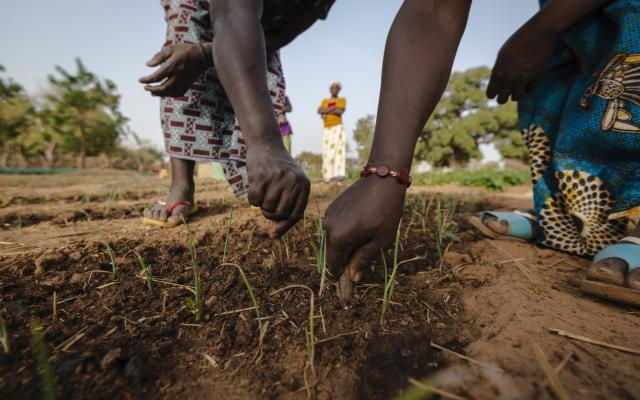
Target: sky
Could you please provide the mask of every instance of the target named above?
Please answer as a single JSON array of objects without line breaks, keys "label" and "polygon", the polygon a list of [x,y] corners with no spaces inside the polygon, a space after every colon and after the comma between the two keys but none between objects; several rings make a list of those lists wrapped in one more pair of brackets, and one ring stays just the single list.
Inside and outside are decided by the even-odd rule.
[{"label": "sky", "polygon": [[[80,57],[89,70],[116,83],[122,96],[122,111],[130,120],[130,127],[142,138],[148,139],[158,146],[162,146],[158,100],[149,96],[136,81],[150,71],[144,64],[163,45],[166,25],[159,0],[0,0],[0,63],[6,67],[8,75],[24,86],[33,96],[47,89],[47,75],[53,72],[56,64],[73,71],[75,58]],[[288,92],[294,109],[289,118],[294,130],[293,147],[294,154],[304,151],[320,152],[323,127],[316,111],[321,100],[328,95],[328,83],[334,80],[340,80],[345,88],[340,95],[347,98],[348,106],[343,120],[349,139],[358,118],[376,113],[385,38],[402,0],[337,0],[326,21],[320,21],[283,50],[282,57]],[[492,66],[499,49],[507,38],[537,11],[537,0],[474,0],[467,28],[454,63],[454,71],[482,65]]]}]

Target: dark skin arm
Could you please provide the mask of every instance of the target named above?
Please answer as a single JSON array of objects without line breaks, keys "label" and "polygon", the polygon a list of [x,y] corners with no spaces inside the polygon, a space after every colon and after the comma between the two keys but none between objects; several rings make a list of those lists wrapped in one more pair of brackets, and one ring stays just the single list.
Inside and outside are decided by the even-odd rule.
[{"label": "dark skin arm", "polygon": [[276,31],[268,32],[266,35],[266,46],[269,53],[274,52],[284,47],[290,43],[302,33],[311,27],[321,16],[318,14],[308,12],[299,15],[286,22]]},{"label": "dark skin arm", "polygon": [[[369,163],[376,165],[387,165],[395,169],[410,170],[417,138],[446,87],[457,48],[465,28],[471,0],[405,0],[390,30],[385,51],[377,124]],[[392,243],[402,212],[406,188],[393,179],[369,177],[357,181],[332,203],[326,212],[326,224],[328,244],[328,264],[335,277],[344,271],[356,282],[361,278],[360,270],[369,266],[371,262],[379,257],[381,248],[386,248]]]},{"label": "dark skin arm", "polygon": [[492,98],[497,98],[497,102],[501,104],[506,103],[510,98],[515,101],[519,100],[525,93],[529,92],[543,72],[553,53],[557,43],[561,36],[576,23],[589,14],[610,2],[612,0],[552,0],[513,35],[503,46],[498,55],[487,90],[487,97]]},{"label": "dark skin arm", "polygon": [[[154,96],[162,97],[166,96],[171,97],[182,96],[201,75],[209,67],[213,66],[213,43],[203,43],[201,47],[196,44],[182,43],[164,48],[146,64],[150,67],[160,67],[156,72],[139,79],[141,83],[145,84],[145,89]],[[276,52],[290,43],[298,36],[309,28],[322,16],[318,14],[308,12],[294,17],[285,23],[278,30],[267,33],[265,37],[266,48],[268,53]]]},{"label": "dark skin arm", "polygon": [[282,141],[270,97],[266,80],[266,54],[263,30],[260,21],[263,5],[262,0],[211,0],[211,13],[215,30],[214,35],[213,58],[218,76],[233,107],[243,131],[247,147],[247,169],[250,187],[248,197],[250,203],[261,208],[263,215],[275,222],[270,233],[272,238],[278,238],[302,218],[308,199],[310,183],[299,166],[286,150]]},{"label": "dark skin arm", "polygon": [[333,107],[319,107],[318,109],[318,113],[323,115],[328,114],[341,115],[346,111],[345,108]]}]

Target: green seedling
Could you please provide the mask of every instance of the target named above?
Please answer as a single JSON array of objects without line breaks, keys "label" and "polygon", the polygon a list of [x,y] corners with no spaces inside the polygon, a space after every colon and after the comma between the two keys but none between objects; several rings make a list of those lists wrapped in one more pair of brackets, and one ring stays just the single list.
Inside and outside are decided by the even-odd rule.
[{"label": "green seedling", "polygon": [[263,324],[260,310],[258,302],[252,287],[249,280],[244,271],[240,265],[232,263],[224,263],[219,266],[231,266],[236,268],[240,275],[249,295],[255,309],[256,316],[258,323],[260,331],[261,333],[263,330]]},{"label": "green seedling", "polygon": [[255,226],[252,226],[250,231],[249,238],[248,242],[247,251],[250,251],[253,237],[255,232]]},{"label": "green seedling", "polygon": [[37,360],[38,368],[38,372],[41,378],[43,387],[43,398],[47,400],[53,400],[56,396],[55,383],[52,368],[49,361],[47,346],[44,336],[44,331],[41,325],[35,323],[31,325],[32,341],[33,350]]},{"label": "green seedling", "polygon": [[227,231],[224,245],[222,262],[224,263],[226,261],[226,257],[228,248],[229,240],[231,236],[232,232],[233,214],[233,209],[231,209],[230,212],[228,219],[227,227]]},{"label": "green seedling", "polygon": [[200,321],[202,313],[202,306],[201,283],[200,273],[197,258],[196,246],[193,235],[187,225],[188,245],[188,250],[190,255],[192,268],[194,276],[194,297],[189,297],[187,300],[187,305],[195,317],[196,321]]},{"label": "green seedling", "polygon": [[286,234],[284,234],[281,238],[285,251],[285,254],[288,261],[290,257],[290,255],[288,242],[288,238]]},{"label": "green seedling", "polygon": [[450,217],[451,216],[450,209],[442,208],[439,200],[437,203],[435,216],[436,228],[435,236],[437,249],[439,258],[439,269],[442,273],[445,258],[449,248],[453,242],[457,242],[461,240],[452,229],[453,223]]},{"label": "green seedling", "polygon": [[96,226],[96,228],[101,238],[101,240],[106,249],[106,251],[110,259],[110,261],[112,268],[112,273],[113,277],[116,277],[117,273],[117,265],[116,263],[114,254],[107,236],[105,232],[103,230]]},{"label": "green seedling", "polygon": [[326,244],[326,240],[324,232],[322,217],[319,212],[315,220],[316,230],[316,240],[310,240],[310,244],[313,248],[316,259],[316,268],[318,273],[322,274],[325,266],[325,256],[324,258]]},{"label": "green seedling", "polygon": [[397,229],[394,247],[393,262],[393,266],[391,275],[387,280],[387,266],[384,254],[382,254],[383,264],[383,268],[385,272],[385,284],[384,288],[382,309],[380,321],[381,327],[384,323],[384,318],[392,298],[393,293],[396,282],[397,271],[400,264],[398,261],[400,238],[400,224]]},{"label": "green seedling", "polygon": [[142,257],[138,254],[136,254],[137,256],[138,261],[141,267],[146,279],[148,289],[151,291],[153,287],[153,277],[151,267],[146,265]]},{"label": "green seedling", "polygon": [[21,229],[22,227],[22,219],[20,211],[17,211],[16,214],[16,224],[18,229]]},{"label": "green seedling", "polygon": [[273,295],[289,289],[298,288],[306,290],[310,293],[309,321],[308,326],[304,328],[305,334],[305,339],[308,355],[308,367],[311,369],[313,378],[316,374],[315,369],[315,335],[314,330],[315,318],[315,297],[312,289],[304,285],[297,285],[293,284],[271,292],[271,295]]},{"label": "green seedling", "polygon": [[6,325],[2,314],[0,311],[0,345],[1,343],[5,353],[9,353],[10,349],[9,342],[9,334],[7,330]]}]

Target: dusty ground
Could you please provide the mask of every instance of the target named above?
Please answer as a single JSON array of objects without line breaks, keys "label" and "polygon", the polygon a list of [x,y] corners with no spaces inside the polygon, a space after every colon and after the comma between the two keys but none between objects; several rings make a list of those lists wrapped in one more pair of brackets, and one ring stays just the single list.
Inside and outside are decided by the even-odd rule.
[{"label": "dusty ground", "polygon": [[[583,296],[577,287],[590,261],[524,244],[483,240],[466,224],[464,216],[484,208],[528,208],[528,187],[513,188],[500,196],[469,188],[413,188],[404,219],[400,260],[417,259],[400,266],[398,281],[384,323],[380,324],[383,291],[381,266],[374,266],[348,308],[337,302],[331,282],[319,298],[320,280],[310,242],[316,239],[313,217],[345,186],[315,184],[307,219],[288,234],[287,241],[271,242],[262,233],[266,226],[256,211],[230,196],[222,183],[199,181],[198,200],[203,209],[189,225],[194,234],[202,284],[203,314],[198,322],[185,303],[192,296],[193,276],[184,226],[167,232],[140,225],[141,210],[161,197],[169,182],[122,172],[95,172],[83,174],[39,177],[0,175],[0,306],[9,334],[10,353],[0,353],[0,398],[41,398],[42,388],[29,325],[41,323],[59,398],[239,398],[388,399],[411,387],[409,377],[471,399],[553,398],[547,380],[531,346],[539,344],[547,361],[558,369],[556,376],[574,399],[640,399],[640,356],[566,338],[551,333],[548,329],[559,329],[614,344],[640,349],[640,312]],[[434,231],[437,201],[452,211],[459,242],[453,244],[441,272]],[[263,341],[249,294],[235,267],[224,263],[241,265],[253,288],[262,315]],[[308,351],[310,293],[299,287],[273,292],[289,285],[307,285],[314,293],[314,352]],[[136,254],[153,270],[153,290],[147,289]],[[99,231],[104,231],[115,256],[117,275],[112,277],[112,267]],[[478,365],[430,346],[430,341],[485,364]]]}]

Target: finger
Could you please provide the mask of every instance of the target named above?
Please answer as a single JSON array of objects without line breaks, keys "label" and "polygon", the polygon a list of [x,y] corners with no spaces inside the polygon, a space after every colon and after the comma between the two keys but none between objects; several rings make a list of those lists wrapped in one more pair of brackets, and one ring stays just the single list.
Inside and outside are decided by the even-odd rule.
[{"label": "finger", "polygon": [[488,85],[486,90],[486,94],[489,99],[492,99],[496,97],[498,93],[498,89],[500,85],[497,78],[496,78],[494,74],[492,74]]},{"label": "finger", "polygon": [[164,48],[153,56],[152,59],[147,62],[146,65],[150,67],[155,67],[159,65],[168,59],[172,54],[172,52],[170,48]]},{"label": "finger", "polygon": [[293,210],[296,205],[297,200],[300,194],[300,190],[297,186],[293,190],[289,191],[284,191],[280,199],[280,201],[274,213],[275,217],[281,220],[287,220],[291,215]]},{"label": "finger", "polygon": [[496,100],[498,104],[504,104],[507,102],[508,102],[510,95],[511,90],[503,90],[498,93],[497,98]]},{"label": "finger", "polygon": [[147,76],[140,78],[138,82],[145,84],[149,84],[161,82],[164,79],[169,77],[172,73],[173,66],[170,64],[164,64],[162,67],[153,73]]},{"label": "finger", "polygon": [[376,242],[370,242],[357,248],[353,253],[347,264],[346,271],[348,271],[350,277],[353,282],[358,282],[362,279],[363,273],[362,271],[370,267],[373,261],[379,257],[381,248],[383,248]]},{"label": "finger", "polygon": [[175,83],[177,79],[177,76],[172,76],[160,85],[156,86],[145,86],[145,90],[149,92],[154,96],[164,97],[168,96],[168,89],[172,87]]},{"label": "finger", "polygon": [[252,183],[250,182],[248,195],[247,199],[252,206],[259,207],[261,206],[265,196],[266,192],[266,183],[263,181],[259,183]]},{"label": "finger", "polygon": [[272,184],[267,188],[266,193],[262,202],[261,206],[260,206],[264,216],[269,219],[273,219],[276,218],[275,213],[283,193],[283,189],[280,185],[276,185]]},{"label": "finger", "polygon": [[304,192],[299,196],[298,196],[296,204],[287,220],[274,222],[270,231],[270,235],[272,239],[276,239],[280,237],[295,225],[299,221],[303,218],[306,207],[307,206],[309,193],[308,190],[304,190]]},{"label": "finger", "polygon": [[353,245],[342,240],[334,240],[329,232],[326,239],[327,252],[326,250],[326,266],[332,275],[337,278],[342,274],[348,262],[353,251]]},{"label": "finger", "polygon": [[524,84],[516,84],[513,89],[511,94],[511,98],[513,101],[517,101],[521,99],[524,94],[525,90],[525,88]]}]

